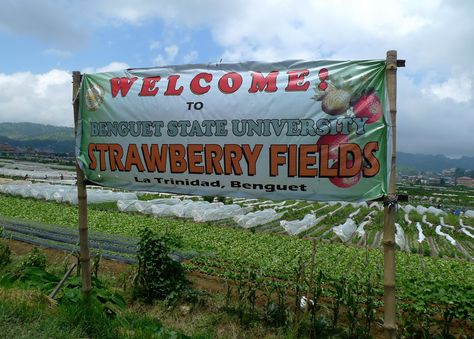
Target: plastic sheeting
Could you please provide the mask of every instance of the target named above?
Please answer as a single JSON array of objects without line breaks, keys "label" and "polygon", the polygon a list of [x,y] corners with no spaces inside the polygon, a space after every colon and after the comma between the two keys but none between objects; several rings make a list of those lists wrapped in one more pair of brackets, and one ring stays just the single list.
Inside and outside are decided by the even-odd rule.
[{"label": "plastic sheeting", "polygon": [[461,231],[468,236],[474,239],[474,235],[471,233],[465,228],[461,228]]},{"label": "plastic sheeting", "polygon": [[174,214],[176,216],[182,218],[193,218],[198,213],[203,213],[205,210],[219,207],[225,205],[222,203],[210,203],[206,201],[198,201],[184,200],[179,204],[171,206],[170,209]]},{"label": "plastic sheeting", "polygon": [[332,230],[343,242],[347,242],[352,236],[357,229],[357,226],[355,222],[351,218],[347,218],[344,224],[339,225],[332,228]]},{"label": "plastic sheeting", "polygon": [[314,214],[307,214],[304,218],[300,220],[296,220],[288,221],[284,220],[280,221],[280,225],[284,228],[286,232],[292,235],[296,235],[318,224],[318,220]]},{"label": "plastic sheeting", "polygon": [[403,211],[407,214],[408,214],[412,211],[417,209],[413,206],[409,204],[406,205],[402,207],[401,207]]},{"label": "plastic sheeting", "polygon": [[412,223],[412,222],[409,218],[408,214],[406,213],[404,216],[404,218],[408,225],[411,225]]},{"label": "plastic sheeting", "polygon": [[423,215],[429,213],[437,215],[447,215],[445,214],[447,213],[440,209],[431,206],[427,208],[423,206],[419,205],[415,207],[409,204],[405,205],[406,206],[401,207],[405,213],[409,214],[410,212],[415,210],[418,214]]},{"label": "plastic sheeting", "polygon": [[273,209],[267,209],[259,211],[253,212],[243,215],[236,216],[232,219],[240,226],[244,228],[251,228],[256,226],[261,225],[280,219],[283,213],[278,213]]},{"label": "plastic sheeting", "polygon": [[429,227],[433,227],[433,224],[427,221],[427,217],[424,213],[422,217],[422,222],[428,225]]},{"label": "plastic sheeting", "polygon": [[153,214],[153,206],[157,205],[170,206],[181,203],[181,200],[174,198],[166,198],[164,199],[157,199],[144,201],[138,200],[121,200],[117,201],[117,206],[120,211],[129,212],[137,212],[147,214]]},{"label": "plastic sheeting", "polygon": [[204,201],[181,200],[176,198],[168,198],[166,199],[157,199],[146,201],[135,200],[119,201],[117,203],[119,210],[126,212],[138,212],[147,214],[151,214],[155,216],[174,216],[182,218],[194,218],[192,219],[199,222],[214,221],[231,218],[235,216],[242,215],[250,210],[235,204],[225,205],[221,202],[215,203],[211,203]]},{"label": "plastic sheeting", "polygon": [[418,231],[418,242],[420,243],[426,238],[424,234],[423,235],[423,231],[420,223],[418,222],[416,222],[416,227]]},{"label": "plastic sheeting", "polygon": [[[73,204],[77,204],[77,189],[75,186],[43,184],[4,184],[0,186],[0,192],[13,195],[38,199],[53,200],[57,202],[64,202]],[[89,188],[87,191],[87,202],[92,203],[113,202],[119,200],[138,199],[135,193],[114,192],[110,190],[94,189]]]},{"label": "plastic sheeting", "polygon": [[361,209],[359,207],[358,209],[350,214],[349,213],[349,218],[352,218],[360,213]]},{"label": "plastic sheeting", "polygon": [[371,220],[370,219],[362,222],[361,223],[357,228],[356,233],[358,237],[363,237],[365,234],[365,229],[364,229],[366,225],[370,223]]},{"label": "plastic sheeting", "polygon": [[446,215],[447,213],[440,209],[436,208],[432,206],[430,206],[429,208],[428,206],[427,212],[433,214],[437,215],[438,216],[442,215]]},{"label": "plastic sheeting", "polygon": [[281,210],[285,209],[292,208],[299,205],[299,202],[295,202],[295,203],[289,205],[285,205],[274,207],[275,210]]},{"label": "plastic sheeting", "polygon": [[445,214],[447,213],[442,210],[431,206],[427,208],[423,206],[419,205],[416,208],[417,213],[423,215],[429,213],[437,215],[437,216],[442,215],[447,215]]},{"label": "plastic sheeting", "polygon": [[30,179],[40,179],[44,180],[51,179],[58,179],[71,180],[75,179],[76,173],[65,170],[61,171],[62,170],[56,170],[40,167],[39,169],[33,170],[26,169],[6,168],[0,168],[0,175],[14,177],[26,177]]},{"label": "plastic sheeting", "polygon": [[219,206],[212,204],[213,206],[202,211],[196,210],[192,213],[193,217],[195,221],[214,221],[226,219],[231,218],[242,215],[248,211],[246,208],[243,208],[236,204]]},{"label": "plastic sheeting", "polygon": [[383,205],[377,202],[374,202],[370,204],[369,207],[370,208],[378,209],[379,211],[383,211],[384,208]]},{"label": "plastic sheeting", "polygon": [[332,216],[333,215],[337,213],[337,212],[345,207],[345,206],[346,205],[341,203],[341,206],[340,206],[334,210],[328,213],[328,215]]},{"label": "plastic sheeting", "polygon": [[449,228],[454,230],[456,228],[453,226],[445,224],[444,218],[442,217],[440,217],[440,225],[444,227]]},{"label": "plastic sheeting", "polygon": [[456,246],[456,240],[450,236],[451,235],[445,233],[441,231],[441,227],[442,226],[438,225],[435,230],[435,232],[439,235],[443,236],[444,237],[454,246]]},{"label": "plastic sheeting", "polygon": [[358,237],[363,237],[365,234],[365,226],[370,223],[372,219],[372,214],[373,216],[376,212],[377,211],[372,211],[368,214],[367,214],[363,221],[361,223],[357,228],[355,232],[356,233]]},{"label": "plastic sheeting", "polygon": [[406,244],[406,240],[404,231],[402,227],[397,223],[395,223],[396,230],[395,237],[395,243],[403,250],[405,250]]}]

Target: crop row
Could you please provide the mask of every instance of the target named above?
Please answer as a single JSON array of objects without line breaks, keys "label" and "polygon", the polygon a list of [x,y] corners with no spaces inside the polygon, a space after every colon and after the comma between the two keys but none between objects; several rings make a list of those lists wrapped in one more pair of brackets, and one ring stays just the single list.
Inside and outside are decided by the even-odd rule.
[{"label": "crop row", "polygon": [[[93,231],[137,237],[141,229],[148,227],[159,232],[164,232],[181,239],[183,250],[200,254],[191,259],[192,264],[204,271],[217,274],[223,270],[231,272],[247,268],[258,269],[262,275],[285,280],[291,276],[301,257],[305,262],[310,260],[312,244],[311,240],[270,233],[249,231],[230,227],[218,226],[208,223],[198,223],[187,220],[172,218],[157,218],[145,215],[129,214],[113,211],[105,211],[89,209],[89,227]],[[413,299],[413,289],[424,288],[434,291],[443,290],[448,297],[458,298],[459,290],[474,300],[474,263],[456,260],[431,258],[397,251],[397,287],[400,298]],[[370,272],[374,275],[382,270],[383,257],[381,251],[377,249],[367,250],[368,260],[364,249],[337,244],[318,242],[316,248],[316,265],[325,275],[334,279],[355,276],[363,272]],[[0,195],[0,216],[69,227],[77,227],[77,208],[69,205]],[[378,289],[382,287],[382,281],[379,281]],[[433,303],[437,294],[433,292]]]}]

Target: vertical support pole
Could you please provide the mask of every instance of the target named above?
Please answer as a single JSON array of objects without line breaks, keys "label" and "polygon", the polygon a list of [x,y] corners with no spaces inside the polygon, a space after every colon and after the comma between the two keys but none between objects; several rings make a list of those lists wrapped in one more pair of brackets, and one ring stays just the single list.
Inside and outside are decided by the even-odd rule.
[{"label": "vertical support pole", "polygon": [[[87,300],[90,296],[92,288],[91,281],[90,254],[88,240],[87,207],[87,194],[84,175],[76,158],[77,193],[78,191],[78,216],[79,222],[78,226],[80,249],[80,257],[82,285],[82,292]],[[78,94],[82,77],[80,71],[75,71],[72,73],[73,83],[73,101],[74,117],[75,135],[77,138],[78,128],[79,98]]]},{"label": "vertical support pole", "polygon": [[392,131],[392,147],[391,168],[388,192],[384,205],[384,234],[383,238],[384,250],[384,333],[386,339],[395,339],[397,330],[396,317],[395,275],[395,230],[396,206],[396,188],[395,184],[396,166],[396,92],[397,52],[392,50],[387,52],[386,65],[386,75],[388,99]]}]

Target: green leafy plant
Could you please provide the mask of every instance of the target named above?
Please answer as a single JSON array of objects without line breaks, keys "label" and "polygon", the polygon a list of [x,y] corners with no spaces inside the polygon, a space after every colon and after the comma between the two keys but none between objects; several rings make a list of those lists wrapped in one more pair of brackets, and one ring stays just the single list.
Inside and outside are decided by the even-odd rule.
[{"label": "green leafy plant", "polygon": [[39,249],[40,248],[34,247],[32,251],[25,257],[21,264],[21,269],[23,269],[27,267],[35,267],[45,269],[47,264],[47,258],[44,252]]},{"label": "green leafy plant", "polygon": [[11,251],[10,247],[6,244],[2,242],[0,242],[0,267],[3,267],[7,265],[11,262]]},{"label": "green leafy plant", "polygon": [[214,203],[214,199],[215,197],[213,196],[204,196],[202,197],[204,201],[212,203],[213,201]]},{"label": "green leafy plant", "polygon": [[156,299],[171,299],[175,298],[183,291],[187,284],[181,264],[170,257],[170,249],[167,237],[158,234],[146,227],[141,234],[141,238],[138,244],[138,250],[137,257],[139,262],[133,285],[133,293],[135,298],[140,298],[149,303],[153,302]]}]

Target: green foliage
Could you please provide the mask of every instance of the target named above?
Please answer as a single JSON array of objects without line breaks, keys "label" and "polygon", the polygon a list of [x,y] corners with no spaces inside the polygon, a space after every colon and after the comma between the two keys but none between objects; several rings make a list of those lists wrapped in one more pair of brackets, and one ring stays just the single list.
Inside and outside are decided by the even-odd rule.
[{"label": "green foliage", "polygon": [[112,318],[104,314],[100,305],[96,300],[89,303],[82,300],[78,303],[61,304],[57,307],[51,307],[46,298],[38,298],[33,304],[29,302],[12,300],[0,300],[0,332],[4,338],[26,339],[35,338],[59,338],[63,339],[86,338],[174,338],[189,338],[184,334],[164,328],[160,321],[149,316],[126,311]]},{"label": "green foliage", "polygon": [[46,268],[47,260],[45,253],[35,246],[32,251],[25,257],[21,264],[21,268],[31,267],[35,267],[44,269]]},{"label": "green foliage", "polygon": [[[254,278],[247,275],[250,269],[264,280],[278,282],[278,287],[274,288],[270,299],[262,304],[263,312],[253,311],[267,322],[279,326],[292,323],[292,316],[285,299],[280,303],[278,295],[286,296],[288,286],[294,282],[294,269],[298,264],[298,256],[310,257],[312,241],[283,235],[258,232],[253,233],[230,227],[217,227],[211,223],[195,223],[191,221],[168,218],[155,218],[143,215],[132,215],[111,211],[89,210],[90,229],[115,234],[122,234],[135,237],[146,227],[155,232],[163,232],[167,229],[167,235],[181,240],[184,249],[200,253],[185,263],[186,268],[218,276],[227,277],[233,293],[229,300],[237,300],[234,281],[239,273],[244,281]],[[396,254],[397,270],[397,295],[400,304],[414,305],[422,294],[431,295],[426,289],[439,289],[447,297],[446,302],[440,302],[432,296],[424,302],[427,311],[401,311],[405,321],[411,316],[413,326],[419,329],[426,325],[430,333],[452,332],[452,322],[469,329],[474,316],[464,316],[461,310],[468,310],[473,305],[461,300],[473,297],[468,287],[474,285],[474,264],[468,261],[447,259],[443,260],[398,252]],[[352,300],[341,292],[340,296],[337,326],[348,322],[346,305],[359,305],[360,309],[349,307],[358,329],[354,329],[356,335],[365,328],[367,323],[374,323],[373,309],[380,299],[383,281],[376,273],[382,270],[383,254],[378,250],[369,250],[365,261],[363,249],[318,241],[316,253],[318,264],[317,272],[322,271],[322,298],[326,304],[321,311],[315,312],[314,323],[323,328],[331,327],[333,309],[331,296],[336,293],[336,286],[342,278],[348,284],[366,282],[365,274],[370,273],[371,279],[370,289],[374,291],[369,293],[367,285],[357,287],[360,296]],[[77,222],[77,207],[0,195],[0,215],[14,217],[73,227]],[[242,308],[246,314],[251,311],[248,305],[252,303],[255,285],[248,285],[242,281]],[[430,246],[426,240],[418,244],[416,227],[412,223],[411,250],[430,255]],[[381,230],[381,212],[376,212],[376,222],[369,229],[372,235]],[[258,287],[256,294],[265,293],[273,288],[262,282]],[[445,218],[445,223],[458,226],[459,218]],[[344,221],[346,216],[339,211],[333,216]],[[319,214],[328,213],[339,206],[323,209]],[[417,218],[409,214],[412,221]],[[228,307],[238,309],[234,304]],[[364,272],[363,276],[355,272]],[[399,217],[403,218],[404,214],[400,213]],[[465,327],[463,322],[469,322]]]},{"label": "green foliage", "polygon": [[110,320],[104,312],[101,304],[96,300],[87,301],[81,298],[75,303],[71,303],[61,308],[61,316],[69,323],[76,327],[81,328],[83,332],[87,334],[88,337],[93,338],[117,338],[118,334],[115,328],[113,328],[109,325]]},{"label": "green foliage", "polygon": [[5,243],[0,241],[0,267],[3,267],[8,265],[11,261],[11,250],[9,246]]},{"label": "green foliage", "polygon": [[[99,307],[102,313],[108,316],[115,316],[121,313],[126,306],[125,300],[121,294],[112,291],[106,286],[102,280],[92,277],[92,285],[91,300],[96,303],[96,307]],[[71,277],[66,282],[57,297],[58,301],[63,304],[81,304],[83,300],[82,285],[81,281],[79,277]]]},{"label": "green foliage", "polygon": [[79,328],[65,321],[62,317],[58,317],[58,313],[52,310],[40,302],[36,302],[32,305],[23,301],[12,301],[0,300],[0,332],[3,338],[27,339],[36,338],[58,338],[67,339],[84,338],[89,336]]},{"label": "green foliage", "polygon": [[[19,270],[5,273],[0,279],[0,286],[8,288],[17,287],[28,289],[34,289],[39,290],[46,294],[50,294],[60,280],[60,277],[47,271],[43,267],[27,266]],[[96,278],[92,278],[92,284],[93,288],[92,292],[91,299],[101,305],[101,312],[107,315],[117,315],[126,306],[124,298],[120,294],[110,291],[102,281]],[[56,298],[62,304],[77,304],[81,302],[82,298],[81,281],[79,277],[69,277],[64,284]]]},{"label": "green foliage", "polygon": [[202,197],[204,201],[211,203],[214,202],[214,198],[216,197],[213,196],[204,196]]},{"label": "green foliage", "polygon": [[226,204],[227,200],[226,202],[226,197],[220,196],[218,196],[217,199],[217,201],[222,203]]},{"label": "green foliage", "polygon": [[137,256],[139,263],[133,286],[134,297],[143,299],[145,302],[150,303],[157,299],[175,299],[186,286],[186,281],[183,268],[179,262],[173,260],[170,256],[170,252],[169,239],[147,228],[142,231]]},{"label": "green foliage", "polygon": [[0,286],[7,287],[14,287],[31,288],[40,290],[46,293],[50,292],[56,285],[60,280],[60,278],[46,271],[42,268],[38,267],[25,267],[18,271],[9,272],[3,275],[0,279]]}]

